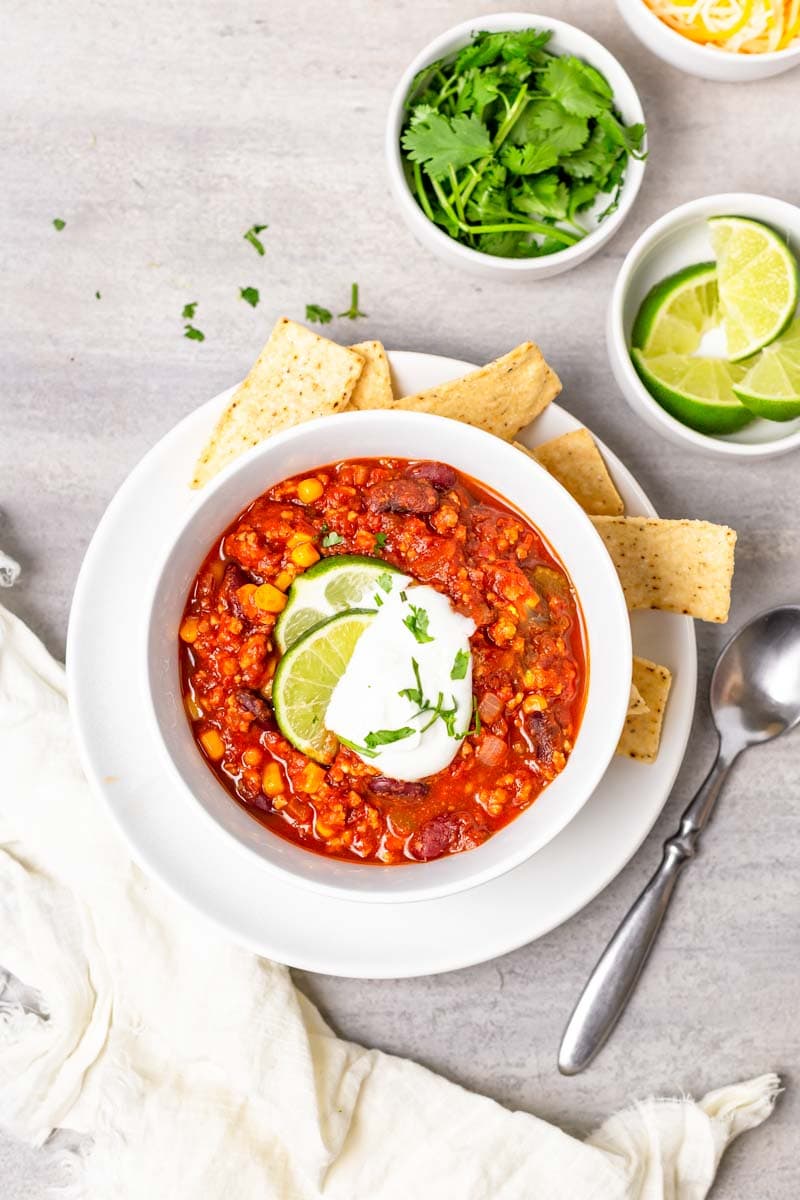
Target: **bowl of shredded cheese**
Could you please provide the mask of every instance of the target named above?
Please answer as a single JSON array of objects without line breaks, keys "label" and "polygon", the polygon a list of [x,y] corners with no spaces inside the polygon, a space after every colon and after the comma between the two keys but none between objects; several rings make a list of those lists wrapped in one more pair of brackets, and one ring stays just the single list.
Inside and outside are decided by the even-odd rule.
[{"label": "bowl of shredded cheese", "polygon": [[651,51],[672,65],[689,73],[717,81],[740,82],[760,79],[780,73],[800,63],[800,0],[617,0],[618,9],[630,28]]}]

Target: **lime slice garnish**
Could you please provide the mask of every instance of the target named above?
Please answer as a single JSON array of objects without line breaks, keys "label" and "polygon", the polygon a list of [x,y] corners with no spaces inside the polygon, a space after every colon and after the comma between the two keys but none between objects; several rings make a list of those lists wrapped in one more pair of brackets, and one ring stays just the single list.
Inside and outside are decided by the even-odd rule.
[{"label": "lime slice garnish", "polygon": [[335,751],[335,740],[325,727],[325,716],[334,688],[344,673],[359,639],[376,614],[372,611],[351,610],[329,618],[305,633],[281,659],[274,677],[272,697],[276,720],[281,731],[295,748],[319,762],[328,762]]},{"label": "lime slice garnish", "polygon": [[720,308],[727,341],[728,358],[737,362],[752,355],[776,339],[790,323],[798,303],[798,264],[786,242],[773,230],[757,221],[739,217],[716,217],[709,220],[711,240],[716,256]]},{"label": "lime slice garnish", "polygon": [[[323,559],[297,578],[289,591],[287,603],[275,627],[275,641],[280,651],[285,652],[308,630],[335,613],[354,608],[378,608],[374,596],[390,590],[393,583],[404,577],[396,568],[379,559],[354,555],[340,555]],[[380,587],[389,578],[389,587]]]},{"label": "lime slice garnish", "polygon": [[632,344],[648,355],[667,353],[690,354],[697,350],[704,334],[719,323],[716,263],[700,263],[685,268],[661,281],[652,288],[640,306],[632,331]]},{"label": "lime slice garnish", "polygon": [[733,391],[733,385],[746,374],[746,367],[723,359],[697,357],[668,353],[647,357],[638,348],[631,351],[634,364],[647,389],[663,408],[684,424],[703,433],[714,434],[731,433],[741,428],[753,419],[753,414],[740,403]]},{"label": "lime slice garnish", "polygon": [[800,416],[800,319],[796,319],[783,336],[765,348],[741,380],[734,385],[735,395],[753,414],[775,421],[789,420]]}]

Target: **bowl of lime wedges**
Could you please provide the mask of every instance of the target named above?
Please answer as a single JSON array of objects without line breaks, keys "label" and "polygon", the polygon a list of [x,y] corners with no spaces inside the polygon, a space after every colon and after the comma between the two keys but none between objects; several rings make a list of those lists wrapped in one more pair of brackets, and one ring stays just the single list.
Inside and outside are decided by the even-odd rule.
[{"label": "bowl of lime wedges", "polygon": [[652,427],[673,441],[718,457],[755,459],[780,455],[800,445],[800,208],[767,196],[734,193],[706,197],[680,206],[653,224],[630,249],[617,279],[608,311],[607,338],[611,368],[627,402]]}]

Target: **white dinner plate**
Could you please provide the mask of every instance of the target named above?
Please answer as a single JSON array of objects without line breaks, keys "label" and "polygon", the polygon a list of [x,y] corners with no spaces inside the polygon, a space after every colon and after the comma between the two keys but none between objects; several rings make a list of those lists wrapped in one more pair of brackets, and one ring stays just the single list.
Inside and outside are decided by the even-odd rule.
[{"label": "white dinner plate", "polygon": [[[337,900],[283,882],[237,851],[174,786],[162,768],[138,689],[142,673],[136,661],[142,581],[150,577],[164,516],[194,502],[188,486],[194,461],[230,394],[229,390],[186,417],[143,458],[114,496],[87,550],[73,597],[67,648],[69,696],[84,768],[93,786],[101,793],[138,863],[251,950],[305,970],[357,977],[403,977],[448,971],[491,959],[544,935],[586,905],[619,873],[647,835],[666,801],[683,758],[692,723],[696,684],[696,645],[690,618],[652,612],[633,614],[633,651],[668,666],[674,675],[658,760],[651,766],[616,757],[594,794],[567,828],[528,861],[507,874],[470,891],[437,900],[375,905]],[[469,363],[424,354],[394,352],[390,356],[398,393],[409,394],[475,369]],[[645,494],[618,458],[602,449],[629,514],[656,515]],[[530,446],[579,427],[579,422],[555,404],[520,436]]]}]

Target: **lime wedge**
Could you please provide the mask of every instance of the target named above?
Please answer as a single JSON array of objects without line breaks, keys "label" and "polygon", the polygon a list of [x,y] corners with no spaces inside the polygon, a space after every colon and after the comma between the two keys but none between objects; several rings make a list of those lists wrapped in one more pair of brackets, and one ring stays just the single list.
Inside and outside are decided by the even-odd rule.
[{"label": "lime wedge", "polygon": [[773,421],[789,420],[800,416],[800,319],[796,319],[780,338],[765,348],[741,380],[734,384],[734,391],[739,400],[754,414]]},{"label": "lime wedge", "polygon": [[661,281],[651,289],[640,306],[633,328],[632,344],[648,355],[667,353],[690,354],[696,351],[704,334],[719,323],[716,263],[700,263],[685,268]]},{"label": "lime wedge", "polygon": [[728,357],[737,362],[752,355],[776,339],[790,323],[798,303],[798,264],[786,242],[772,229],[754,220],[738,217],[716,217],[709,220],[711,239],[716,257],[720,307],[727,341]]},{"label": "lime wedge", "polygon": [[276,720],[281,731],[294,747],[319,762],[328,762],[335,751],[335,740],[325,727],[325,715],[334,689],[345,670],[359,639],[375,615],[373,611],[351,610],[332,617],[306,632],[281,659],[274,677],[272,697]]},{"label": "lime wedge", "polygon": [[753,419],[753,414],[740,403],[733,391],[733,385],[745,375],[746,367],[723,359],[695,357],[667,352],[656,356],[647,356],[637,349],[631,351],[634,364],[646,388],[663,408],[682,423],[702,433],[715,434],[731,433],[741,428]]},{"label": "lime wedge", "polygon": [[394,567],[379,559],[354,555],[340,555],[323,559],[297,578],[289,591],[287,603],[275,627],[275,640],[280,652],[286,652],[306,631],[337,612],[358,607],[374,609],[378,607],[374,596],[392,590],[392,586],[407,578]]}]

